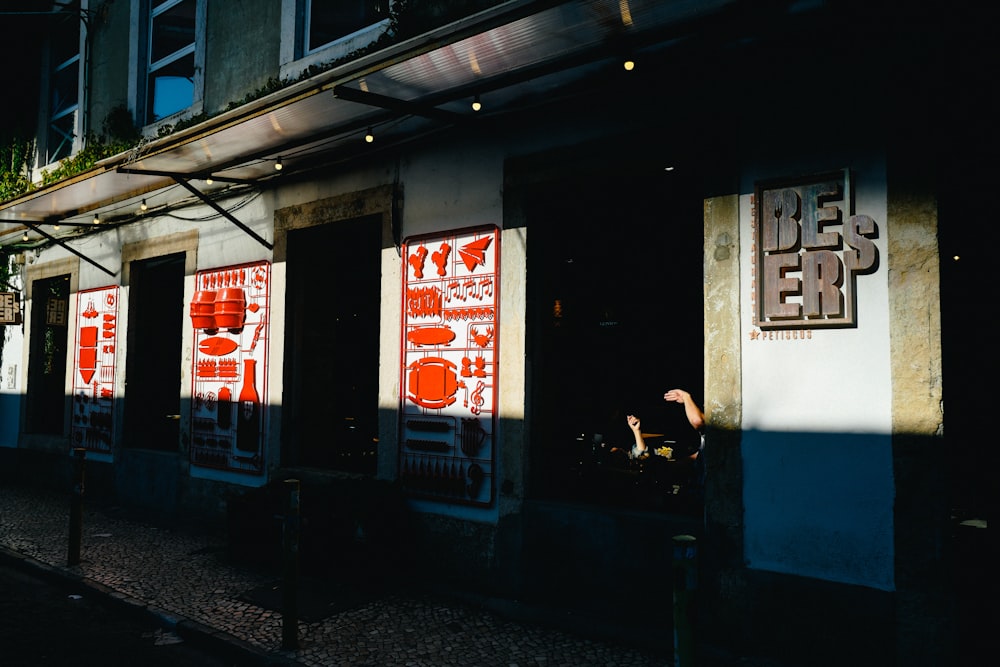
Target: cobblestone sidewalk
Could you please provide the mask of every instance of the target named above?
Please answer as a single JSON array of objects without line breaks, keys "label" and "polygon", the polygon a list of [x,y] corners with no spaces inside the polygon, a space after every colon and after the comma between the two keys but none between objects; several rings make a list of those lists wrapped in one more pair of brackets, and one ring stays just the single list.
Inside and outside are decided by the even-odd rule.
[{"label": "cobblestone sidewalk", "polygon": [[248,601],[248,592],[274,586],[274,577],[232,564],[227,557],[225,535],[181,532],[117,516],[118,512],[85,508],[80,565],[67,567],[69,498],[18,487],[0,486],[0,548],[20,561],[80,579],[97,592],[124,599],[189,632],[198,632],[244,652],[248,664],[387,666],[538,667],[642,667],[672,664],[670,653],[659,654],[589,638],[538,624],[526,623],[484,606],[435,595],[396,593],[374,596],[314,621],[299,621],[299,650],[283,650],[281,613]]}]

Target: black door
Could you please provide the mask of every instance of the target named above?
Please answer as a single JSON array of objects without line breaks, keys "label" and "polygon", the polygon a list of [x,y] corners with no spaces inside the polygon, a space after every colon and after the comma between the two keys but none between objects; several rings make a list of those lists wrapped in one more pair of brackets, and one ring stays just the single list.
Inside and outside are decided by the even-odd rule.
[{"label": "black door", "polygon": [[26,431],[33,433],[58,434],[63,433],[67,402],[66,389],[66,366],[68,326],[69,275],[33,281],[31,320],[32,330],[29,352],[28,381],[26,399]]},{"label": "black door", "polygon": [[185,255],[181,253],[132,262],[129,302],[128,348],[127,352],[124,427],[124,442],[126,446],[175,452],[179,445],[181,342],[183,320],[183,286]]},{"label": "black door", "polygon": [[378,401],[378,357],[380,282],[381,221],[377,216],[340,221],[290,232],[288,238],[286,372],[284,401],[284,464],[373,474],[376,468]]}]

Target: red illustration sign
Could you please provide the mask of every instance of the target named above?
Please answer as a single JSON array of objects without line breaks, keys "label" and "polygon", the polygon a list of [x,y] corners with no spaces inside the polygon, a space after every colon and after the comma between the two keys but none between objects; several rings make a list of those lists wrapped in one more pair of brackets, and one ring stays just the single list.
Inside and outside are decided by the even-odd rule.
[{"label": "red illustration sign", "polygon": [[119,287],[110,287],[79,291],[77,295],[76,346],[74,357],[73,388],[73,411],[71,429],[72,446],[85,448],[94,452],[111,453],[113,440],[115,371]]},{"label": "red illustration sign", "polygon": [[451,234],[409,239],[403,246],[405,259],[401,379],[400,474],[405,487],[415,495],[443,501],[486,506],[493,504],[495,451],[497,354],[499,253],[497,228],[487,227],[459,231]]},{"label": "red illustration sign", "polygon": [[267,400],[266,378],[270,277],[270,263],[261,262],[200,272],[196,275],[196,291],[189,306],[189,315],[195,334],[193,385],[191,463],[199,466],[256,474],[263,471],[263,438]]}]

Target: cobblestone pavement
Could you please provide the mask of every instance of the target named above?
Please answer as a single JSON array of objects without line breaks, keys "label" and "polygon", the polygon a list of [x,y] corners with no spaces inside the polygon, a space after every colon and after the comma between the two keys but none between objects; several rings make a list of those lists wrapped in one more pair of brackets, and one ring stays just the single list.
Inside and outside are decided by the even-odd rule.
[{"label": "cobblestone pavement", "polygon": [[281,612],[246,601],[248,591],[265,589],[275,584],[275,576],[234,565],[227,557],[225,536],[204,531],[183,532],[118,516],[119,512],[84,507],[81,564],[67,567],[69,497],[18,487],[0,486],[0,555],[84,583],[95,592],[115,598],[156,615],[185,635],[219,643],[240,656],[238,664],[398,666],[555,667],[643,667],[673,663],[668,651],[660,654],[567,632],[496,611],[489,607],[442,595],[398,593],[379,595],[315,621],[300,620],[298,627],[299,649],[283,650]]}]

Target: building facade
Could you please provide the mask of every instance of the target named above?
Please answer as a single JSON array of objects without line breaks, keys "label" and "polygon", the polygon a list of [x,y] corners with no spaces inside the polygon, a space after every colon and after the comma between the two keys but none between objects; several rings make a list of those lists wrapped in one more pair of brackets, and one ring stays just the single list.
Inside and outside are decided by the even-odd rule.
[{"label": "building facade", "polygon": [[[955,175],[973,151],[978,115],[956,111],[979,93],[949,87],[954,62],[977,66],[975,48],[926,14],[882,12],[878,5],[715,2],[336,3],[264,0],[81,0],[75,51],[63,40],[44,49],[36,187],[0,205],[13,311],[4,332],[2,465],[11,476],[62,484],[81,449],[93,489],[163,517],[228,519],[247,549],[268,549],[270,511],[285,479],[301,480],[304,508],[314,507],[311,566],[335,569],[359,539],[406,574],[609,618],[641,618],[670,646],[673,536],[697,536],[699,642],[716,650],[817,664],[945,664],[958,653],[969,609],[951,569],[964,519],[986,512],[975,398],[957,379],[969,358],[952,313],[979,250],[965,247],[963,187],[988,182],[984,173]],[[44,178],[88,145],[123,138],[134,130],[129,147],[55,183]],[[679,406],[661,398],[672,388],[687,389],[706,412],[704,451]],[[625,414],[637,414],[653,457],[631,460]]]}]

